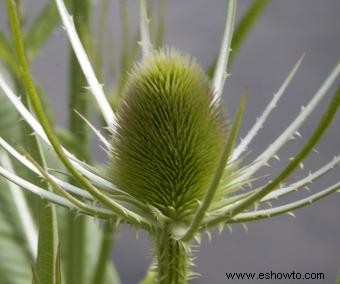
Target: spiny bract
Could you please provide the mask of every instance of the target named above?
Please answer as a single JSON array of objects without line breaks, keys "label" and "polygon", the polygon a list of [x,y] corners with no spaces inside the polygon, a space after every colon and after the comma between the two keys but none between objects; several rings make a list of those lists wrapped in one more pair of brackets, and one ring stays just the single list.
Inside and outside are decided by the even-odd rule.
[{"label": "spiny bract", "polygon": [[175,220],[188,217],[198,205],[197,201],[202,199],[215,170],[224,143],[227,135],[227,125],[224,117],[224,113],[219,103],[214,103],[212,88],[208,79],[201,67],[188,56],[184,56],[173,50],[162,52],[158,52],[147,58],[139,65],[135,69],[131,75],[124,94],[123,100],[117,110],[117,125],[112,143],[112,151],[111,174],[113,183],[136,198],[160,210],[165,216]]}]

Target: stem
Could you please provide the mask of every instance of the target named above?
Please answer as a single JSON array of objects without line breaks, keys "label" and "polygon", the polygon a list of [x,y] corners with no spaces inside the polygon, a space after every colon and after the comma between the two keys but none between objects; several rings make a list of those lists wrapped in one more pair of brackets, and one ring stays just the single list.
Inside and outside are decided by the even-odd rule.
[{"label": "stem", "polygon": [[[86,117],[88,110],[88,96],[87,92],[84,88],[86,85],[86,80],[79,65],[77,58],[71,49],[70,58],[70,80],[69,101],[70,105],[69,120],[69,129],[74,136],[76,141],[80,141],[77,145],[78,149],[74,149],[81,159],[89,160],[88,152],[89,138],[87,126],[85,122],[75,111],[77,111]],[[85,280],[86,262],[85,249],[88,237],[87,230],[87,216],[80,216],[76,218],[76,213],[70,212],[68,218],[68,228],[67,232],[69,241],[67,265],[67,279],[68,283],[83,283]],[[73,0],[72,3],[72,9],[74,16],[74,22],[80,39],[88,53],[89,49],[90,6],[88,0],[84,1]]]},{"label": "stem", "polygon": [[106,273],[108,266],[108,261],[110,260],[111,250],[113,244],[113,240],[115,235],[116,230],[116,224],[112,225],[110,221],[105,224],[99,255],[93,278],[92,284],[99,284],[104,283]]},{"label": "stem", "polygon": [[[55,208],[54,206],[46,207],[49,204],[45,201],[39,202],[39,229],[38,252],[36,262],[36,266],[37,276],[41,284],[49,284],[54,283],[54,264],[58,239],[57,218]],[[16,54],[22,78],[22,82],[27,94],[33,89],[35,89],[29,70],[29,65],[26,58],[24,43],[21,28],[20,19],[18,13],[17,3],[13,0],[7,0],[6,4],[10,27]],[[41,164],[46,168],[46,162],[38,139],[29,135],[25,135],[25,139],[27,139],[32,156]],[[31,102],[29,95],[25,95],[24,91],[23,102],[28,108]],[[48,186],[45,182],[41,182],[35,178],[31,179],[36,182],[35,184],[41,185],[47,190],[49,190]],[[28,126],[24,126],[24,134],[27,134]],[[38,99],[38,95],[36,92],[35,94]]]},{"label": "stem", "polygon": [[187,244],[181,241],[174,239],[171,233],[167,229],[159,232],[156,240],[157,250],[157,258],[158,262],[157,269],[158,269],[157,282],[159,284],[186,284],[188,279],[189,269],[189,257],[190,249]]}]

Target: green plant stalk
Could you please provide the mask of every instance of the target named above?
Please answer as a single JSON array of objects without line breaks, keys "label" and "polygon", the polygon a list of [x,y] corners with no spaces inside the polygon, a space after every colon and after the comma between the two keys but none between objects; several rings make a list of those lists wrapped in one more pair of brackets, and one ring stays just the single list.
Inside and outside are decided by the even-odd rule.
[{"label": "green plant stalk", "polygon": [[[54,279],[55,275],[54,270],[54,264],[56,253],[56,245],[58,241],[57,224],[57,219],[54,205],[49,205],[47,201],[40,201],[39,228],[38,253],[36,264],[36,270],[39,283],[44,284],[54,284]],[[7,0],[6,5],[12,34],[18,61],[23,78],[23,85],[27,91],[33,84],[32,80],[25,80],[25,74],[29,69],[25,54],[23,39],[21,32],[19,16],[17,12],[16,3],[12,0]],[[38,162],[44,166],[46,165],[43,154],[40,148],[39,142],[35,136],[29,135],[29,128],[26,123],[24,130],[25,137],[27,140],[28,147],[31,154]],[[23,95],[23,103],[29,108],[30,101],[27,95]],[[42,182],[36,177],[33,177],[35,184],[41,184]],[[44,188],[48,189],[47,183],[43,183]]]},{"label": "green plant stalk", "polygon": [[[70,109],[69,116],[69,130],[74,136],[75,141],[82,141],[77,146],[76,152],[78,157],[89,161],[88,150],[88,129],[86,124],[75,111],[77,111],[86,117],[88,112],[88,96],[87,91],[84,87],[86,86],[86,81],[73,50],[70,51],[69,74],[70,78],[69,101]],[[77,283],[85,283],[85,274],[86,270],[85,255],[87,240],[87,228],[88,217],[84,216],[78,216],[73,212],[69,212],[67,226],[68,243],[66,263],[66,282],[70,284]],[[88,0],[82,1],[73,0],[71,4],[74,17],[74,22],[80,38],[85,48],[89,50],[90,32],[90,4]]]},{"label": "green plant stalk", "polygon": [[185,243],[181,241],[174,239],[171,233],[166,229],[158,232],[156,239],[157,266],[157,284],[186,284],[188,280],[189,272],[189,254],[190,250],[189,246]]},{"label": "green plant stalk", "polygon": [[99,257],[96,266],[95,271],[93,277],[92,284],[102,284],[104,283],[108,260],[110,262],[111,250],[116,230],[116,224],[109,223],[112,221],[109,221],[104,224],[105,228],[102,236],[102,240],[101,244]]}]

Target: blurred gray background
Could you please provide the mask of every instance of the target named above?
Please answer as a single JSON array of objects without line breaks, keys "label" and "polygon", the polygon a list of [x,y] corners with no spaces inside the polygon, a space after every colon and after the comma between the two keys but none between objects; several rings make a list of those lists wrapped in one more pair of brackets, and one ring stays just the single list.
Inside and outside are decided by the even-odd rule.
[{"label": "blurred gray background", "polygon": [[[255,157],[279,135],[299,111],[301,106],[307,102],[339,59],[340,51],[340,0],[285,0],[273,0],[260,19],[231,67],[232,76],[227,80],[224,95],[225,104],[231,114],[233,114],[242,91],[246,86],[249,91],[249,102],[241,130],[241,137],[246,133],[285,78],[292,66],[302,54],[307,54],[300,70],[262,131],[252,144],[248,161]],[[296,218],[285,216],[269,220],[249,224],[249,232],[245,231],[242,226],[234,226],[231,234],[227,229],[220,235],[214,232],[211,242],[205,237],[199,252],[195,253],[197,266],[193,269],[202,276],[190,282],[195,284],[210,283],[303,283],[328,284],[335,283],[336,273],[340,266],[340,193],[309,207],[296,212]],[[225,0],[172,0],[167,2],[166,17],[166,43],[193,55],[207,68],[219,48],[224,26],[225,12]],[[64,31],[59,27],[32,66],[35,79],[46,89],[59,125],[66,125],[67,68],[69,48]],[[123,227],[114,246],[113,257],[124,284],[135,284],[144,274],[152,256],[148,236],[141,232],[137,241],[136,232],[128,227]],[[297,172],[291,179],[292,181],[304,176],[310,170],[316,169],[340,153],[340,117],[339,115],[318,147],[319,154],[313,153],[305,163],[305,169]],[[325,280],[292,280],[282,281],[268,280],[262,281],[226,280],[225,272],[271,272],[322,272],[327,276]],[[278,172],[303,143],[304,139],[297,139],[288,143],[280,152],[281,162],[271,162],[272,167],[265,170],[274,174]],[[115,35],[115,52],[119,51],[119,17],[118,0],[112,0],[109,19],[111,27],[109,38],[113,31]],[[307,137],[312,131],[330,99],[331,93],[317,109],[301,130],[303,137]],[[47,1],[39,0],[24,0],[24,9],[29,15],[28,21],[35,16]],[[339,169],[332,174],[313,185],[311,189],[318,190],[339,180]],[[138,12],[137,1],[129,0],[131,27],[136,29]],[[246,0],[238,0],[237,18],[239,18],[252,1]],[[3,1],[0,4],[1,27],[7,26]],[[93,150],[101,161],[105,161],[105,155],[94,145]],[[107,47],[107,53],[112,51]]]}]

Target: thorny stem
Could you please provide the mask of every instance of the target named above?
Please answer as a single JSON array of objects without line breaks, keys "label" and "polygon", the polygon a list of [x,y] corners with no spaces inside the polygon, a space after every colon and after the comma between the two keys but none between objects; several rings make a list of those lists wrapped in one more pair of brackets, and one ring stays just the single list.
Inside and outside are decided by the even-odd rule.
[{"label": "thorny stem", "polygon": [[167,229],[158,232],[156,242],[157,252],[157,279],[156,283],[161,284],[186,284],[187,282],[189,271],[189,256],[190,250],[189,246],[185,243],[181,241],[174,239],[172,235]]},{"label": "thorny stem", "polygon": [[[53,281],[54,273],[54,266],[48,265],[54,261],[56,250],[56,244],[58,241],[56,212],[54,206],[46,208],[47,202],[42,200],[39,204],[39,229],[38,252],[36,262],[36,270],[41,284],[50,283]],[[11,28],[17,59],[20,67],[19,70],[21,74],[24,86],[26,90],[35,88],[31,78],[26,76],[29,68],[25,53],[25,49],[20,24],[20,19],[17,10],[17,4],[12,0],[7,0],[6,4],[8,13],[9,21]],[[28,141],[28,145],[33,157],[46,168],[46,162],[38,139],[34,136],[26,135]],[[32,101],[29,95],[24,95],[23,99],[24,104],[28,109]],[[30,178],[33,179],[35,184],[41,184],[43,188],[47,190],[49,189],[48,184],[35,178]],[[29,131],[27,124],[24,127],[24,133]],[[47,242],[43,241],[45,240],[50,240]],[[37,92],[36,95],[38,97]]]}]

